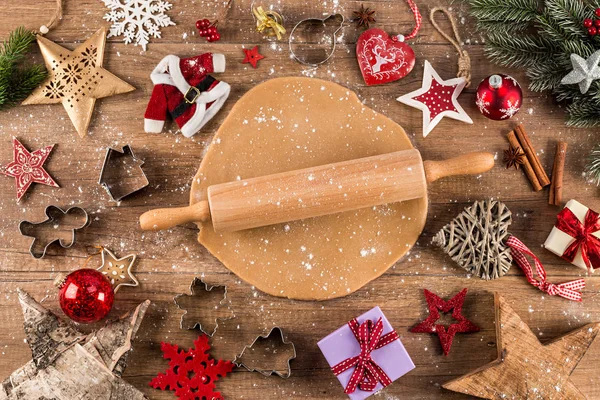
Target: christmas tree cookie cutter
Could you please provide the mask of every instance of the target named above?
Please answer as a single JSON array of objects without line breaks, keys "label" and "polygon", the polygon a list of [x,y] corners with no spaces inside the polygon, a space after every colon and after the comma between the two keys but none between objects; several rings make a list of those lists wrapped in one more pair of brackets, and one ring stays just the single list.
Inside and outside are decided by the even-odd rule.
[{"label": "christmas tree cookie cutter", "polygon": [[71,207],[65,211],[55,205],[51,205],[46,208],[45,212],[47,219],[41,222],[33,223],[25,220],[20,222],[19,229],[21,235],[34,238],[28,251],[34,258],[39,259],[44,257],[49,246],[56,242],[63,248],[69,248],[75,243],[75,232],[83,228],[89,224],[89,217],[87,212],[83,209],[79,207]]},{"label": "christmas tree cookie cutter", "polygon": [[[227,287],[220,285],[210,286],[201,279],[196,277],[192,282],[190,288],[190,294],[180,294],[174,297],[174,301],[178,308],[184,312],[180,321],[180,328],[191,330],[197,328],[202,332],[211,337],[213,336],[219,326],[219,322],[235,318],[235,314],[229,305],[229,301],[227,297]],[[207,319],[205,316],[206,307],[203,307],[211,301],[213,305],[213,317]],[[212,319],[215,325],[208,325]],[[218,301],[213,301],[216,296]],[[211,331],[210,326],[215,326]]]},{"label": "christmas tree cookie cutter", "polygon": [[111,148],[107,148],[106,154],[98,183],[105,188],[112,199],[117,202],[130,195],[148,186],[149,182],[146,175],[141,167],[145,162],[135,156],[129,144],[127,144],[120,150]]},{"label": "christmas tree cookie cutter", "polygon": [[[251,344],[244,347],[241,353],[235,357],[233,361],[237,367],[242,367],[251,372],[257,372],[265,376],[277,375],[282,378],[286,379],[291,376],[291,361],[296,358],[297,354],[293,342],[285,340],[283,332],[281,328],[277,326],[272,328],[267,335],[258,335]],[[285,366],[281,369],[277,364],[279,360],[285,360]],[[283,353],[285,359],[279,356],[281,347],[285,349]],[[242,361],[245,355],[247,357],[250,355],[253,359],[246,361]],[[260,346],[258,353],[263,353],[258,355],[255,348]],[[271,368],[272,365],[276,365],[276,368]],[[275,342],[274,346],[270,345]]]},{"label": "christmas tree cookie cutter", "polygon": [[[337,38],[338,33],[344,26],[345,19],[342,14],[337,13],[328,16],[324,19],[314,18],[310,18],[304,19],[298,22],[291,31],[288,40],[288,44],[290,53],[295,60],[303,64],[314,67],[325,63],[330,60],[334,53],[336,48]],[[320,41],[316,41],[303,38],[306,40],[295,40],[301,34],[297,32],[298,28],[302,26],[308,26],[309,30],[305,33],[311,35],[316,35],[316,30],[321,29]],[[325,30],[329,21],[337,22],[335,29],[331,35],[325,34]],[[317,52],[321,53],[320,49],[326,52],[313,60],[311,54]],[[321,45],[324,41],[329,42],[330,48],[324,50]],[[306,50],[301,51],[298,49],[294,52],[294,46],[305,46]],[[316,44],[311,43],[316,42]]]}]

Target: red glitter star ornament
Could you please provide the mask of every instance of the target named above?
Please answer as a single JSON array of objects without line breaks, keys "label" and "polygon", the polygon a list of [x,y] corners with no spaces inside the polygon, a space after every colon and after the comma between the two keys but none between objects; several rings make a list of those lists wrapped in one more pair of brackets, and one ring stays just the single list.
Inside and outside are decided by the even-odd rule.
[{"label": "red glitter star ornament", "polygon": [[397,98],[397,101],[418,109],[422,110],[423,114],[423,136],[426,137],[444,117],[447,117],[470,124],[474,123],[457,101],[458,97],[467,83],[463,76],[443,81],[427,60],[425,63],[422,88]]},{"label": "red glitter star ornament", "polygon": [[245,53],[245,57],[242,63],[250,63],[256,70],[258,61],[266,57],[258,53],[258,46],[256,46],[250,50],[246,49],[243,49],[244,53]]},{"label": "red glitter star ornament", "polygon": [[220,378],[225,376],[232,371],[234,365],[231,361],[213,360],[208,353],[210,348],[208,335],[201,335],[194,343],[195,347],[187,351],[179,350],[178,346],[162,342],[161,347],[164,359],[169,359],[169,369],[164,373],[160,373],[150,382],[150,386],[156,389],[175,391],[175,395],[182,400],[201,400],[205,399],[218,400],[224,398],[219,392],[215,392],[216,387],[215,382]]},{"label": "red glitter star ornament", "polygon": [[17,200],[20,200],[32,183],[38,183],[54,187],[60,187],[42,166],[52,151],[54,145],[47,146],[34,152],[30,152],[21,144],[17,138],[13,138],[13,161],[0,169],[0,173],[16,178]]},{"label": "red glitter star ornament", "polygon": [[[435,294],[425,289],[424,292],[429,310],[429,315],[424,321],[413,327],[410,331],[414,333],[437,333],[444,353],[444,355],[448,355],[452,345],[453,339],[456,333],[463,333],[478,332],[480,328],[467,319],[462,313],[462,308],[467,292],[467,288],[465,288],[447,302]],[[444,325],[435,324],[440,318],[439,310],[445,313],[452,311],[452,316],[457,322],[450,324],[447,329]]]}]

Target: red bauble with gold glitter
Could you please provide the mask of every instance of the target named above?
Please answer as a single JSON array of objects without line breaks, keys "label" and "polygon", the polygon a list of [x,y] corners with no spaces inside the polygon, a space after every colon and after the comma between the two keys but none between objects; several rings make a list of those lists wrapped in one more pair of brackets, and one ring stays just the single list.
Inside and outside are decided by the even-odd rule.
[{"label": "red bauble with gold glitter", "polygon": [[57,278],[56,283],[59,288],[59,299],[60,305],[63,311],[68,317],[77,322],[84,323],[89,323],[98,321],[104,318],[111,310],[114,300],[114,291],[112,286],[108,279],[101,273],[97,270],[84,268],[74,271],[66,276]]},{"label": "red bauble with gold glitter", "polygon": [[522,105],[523,96],[521,87],[517,81],[510,76],[501,74],[494,74],[484,79],[478,86],[477,91],[476,104],[482,114],[488,118],[494,120],[505,120],[509,119],[518,112]]}]

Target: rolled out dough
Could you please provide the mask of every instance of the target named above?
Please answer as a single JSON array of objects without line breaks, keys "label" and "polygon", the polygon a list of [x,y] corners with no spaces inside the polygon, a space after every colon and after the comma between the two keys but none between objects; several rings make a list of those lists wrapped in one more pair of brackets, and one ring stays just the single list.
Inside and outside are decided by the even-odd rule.
[{"label": "rolled out dough", "polygon": [[[191,205],[206,198],[206,190],[210,185],[343,161],[413,148],[403,129],[393,121],[363,105],[354,92],[334,83],[317,79],[289,77],[273,79],[260,84],[249,91],[237,102],[213,139],[194,179],[191,191]],[[199,224],[199,241],[228,268],[242,279],[270,295],[305,300],[322,300],[348,295],[382,274],[412,247],[423,229],[427,211],[427,198],[409,201],[237,232],[216,233],[210,224]]]}]

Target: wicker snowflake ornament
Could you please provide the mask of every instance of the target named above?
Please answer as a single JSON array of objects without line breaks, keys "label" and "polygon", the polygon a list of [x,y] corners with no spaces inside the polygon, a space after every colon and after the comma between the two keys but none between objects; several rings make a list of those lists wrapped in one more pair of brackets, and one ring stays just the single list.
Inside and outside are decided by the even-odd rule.
[{"label": "wicker snowflake ornament", "polygon": [[505,245],[505,241],[509,235],[508,229],[512,221],[510,209],[503,203],[491,200],[475,202],[439,231],[433,239],[432,243],[441,248],[459,265],[471,274],[476,275],[483,279],[487,280],[499,278],[506,274],[512,265],[512,257],[509,248]]},{"label": "wicker snowflake ornament", "polygon": [[37,39],[49,75],[47,80],[42,83],[22,104],[62,104],[80,136],[84,137],[87,133],[96,100],[102,98],[135,90],[134,87],[102,68],[106,38],[106,30],[102,28],[86,41],[78,46],[75,50],[71,51],[38,34]]},{"label": "wicker snowflake ornament", "polygon": [[119,36],[123,36],[123,42],[126,44],[133,43],[140,46],[146,52],[150,37],[161,38],[161,33],[160,29],[175,24],[165,12],[171,9],[172,4],[163,0],[103,0],[105,6],[111,10],[104,15],[104,19],[112,23],[108,37]]}]

